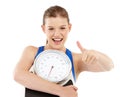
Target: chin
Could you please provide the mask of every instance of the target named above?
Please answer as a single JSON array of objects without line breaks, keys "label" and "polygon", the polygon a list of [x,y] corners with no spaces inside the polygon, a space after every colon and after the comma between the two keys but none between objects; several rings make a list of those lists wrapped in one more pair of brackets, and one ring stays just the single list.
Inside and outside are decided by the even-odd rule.
[{"label": "chin", "polygon": [[63,43],[64,44],[63,42],[59,43],[52,42],[54,43],[51,43],[51,45],[47,46],[51,48],[51,49],[58,50],[62,50],[64,47]]}]

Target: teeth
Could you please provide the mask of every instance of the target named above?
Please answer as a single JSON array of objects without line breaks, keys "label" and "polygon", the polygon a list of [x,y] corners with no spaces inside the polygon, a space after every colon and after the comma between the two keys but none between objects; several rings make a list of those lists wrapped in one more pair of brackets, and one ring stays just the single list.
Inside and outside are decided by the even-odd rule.
[{"label": "teeth", "polygon": [[53,39],[56,41],[60,41],[62,39]]},{"label": "teeth", "polygon": [[62,38],[53,38],[52,40],[57,42],[62,41]]}]

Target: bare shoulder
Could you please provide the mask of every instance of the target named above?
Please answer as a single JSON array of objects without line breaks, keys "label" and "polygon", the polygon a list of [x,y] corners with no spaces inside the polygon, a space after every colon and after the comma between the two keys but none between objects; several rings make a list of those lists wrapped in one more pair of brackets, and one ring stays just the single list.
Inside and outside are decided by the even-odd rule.
[{"label": "bare shoulder", "polygon": [[82,54],[78,53],[72,52],[73,57],[77,63],[79,59],[80,59],[81,55]]},{"label": "bare shoulder", "polygon": [[31,46],[26,46],[24,49],[20,59],[19,60],[16,67],[16,70],[21,70],[21,68],[24,69],[22,68],[29,70],[29,69],[33,63],[35,55],[36,55],[38,48],[39,47]]},{"label": "bare shoulder", "polygon": [[38,49],[39,48],[31,45],[30,46],[26,46],[24,50],[29,51],[33,51]]},{"label": "bare shoulder", "polygon": [[23,51],[22,58],[22,59],[29,60],[33,60],[37,52],[38,48],[39,47],[31,46],[26,46]]},{"label": "bare shoulder", "polygon": [[24,53],[35,54],[37,52],[38,48],[39,47],[31,46],[26,46],[24,49]]}]

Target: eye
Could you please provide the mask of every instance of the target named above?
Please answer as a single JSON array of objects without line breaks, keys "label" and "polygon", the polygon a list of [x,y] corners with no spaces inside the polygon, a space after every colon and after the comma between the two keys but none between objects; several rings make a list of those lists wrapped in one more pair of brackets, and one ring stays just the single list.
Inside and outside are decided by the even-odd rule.
[{"label": "eye", "polygon": [[59,28],[63,30],[67,28],[64,27]]},{"label": "eye", "polygon": [[47,30],[54,30],[54,28],[50,28]]}]

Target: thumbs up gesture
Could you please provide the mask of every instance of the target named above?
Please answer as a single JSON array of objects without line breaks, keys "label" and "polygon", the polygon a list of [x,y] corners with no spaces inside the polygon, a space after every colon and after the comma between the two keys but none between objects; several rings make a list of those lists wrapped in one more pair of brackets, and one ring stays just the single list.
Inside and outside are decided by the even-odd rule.
[{"label": "thumbs up gesture", "polygon": [[87,65],[91,64],[95,64],[97,61],[98,57],[96,51],[92,50],[88,50],[83,47],[82,46],[79,41],[77,41],[77,45],[80,50],[82,55],[81,59],[83,63]]}]

